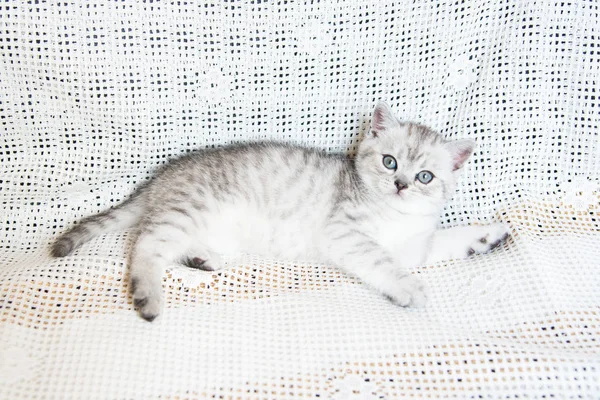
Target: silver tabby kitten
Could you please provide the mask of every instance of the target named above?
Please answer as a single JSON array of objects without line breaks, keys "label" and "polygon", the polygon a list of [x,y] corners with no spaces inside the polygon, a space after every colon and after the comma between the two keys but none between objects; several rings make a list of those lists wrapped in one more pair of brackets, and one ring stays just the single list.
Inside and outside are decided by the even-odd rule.
[{"label": "silver tabby kitten", "polygon": [[457,172],[472,153],[474,142],[470,140],[448,141],[425,126],[399,122],[385,103],[379,103],[374,110],[370,132],[360,144],[356,160],[294,146],[266,143],[200,151],[173,161],[160,171],[150,183],[137,190],[132,197],[115,208],[85,219],[58,238],[52,248],[52,255],[59,257],[66,256],[83,243],[100,234],[132,227],[136,227],[138,233],[131,260],[131,279],[134,303],[143,318],[151,322],[160,313],[162,300],[162,277],[166,266],[179,261],[207,270],[216,270],[222,267],[219,254],[251,253],[286,259],[318,260],[332,264],[357,277],[401,306],[421,306],[426,300],[423,284],[407,270],[413,266],[445,259],[464,258],[476,252],[487,252],[507,237],[508,231],[504,225],[470,226],[439,230],[437,226],[441,210],[454,192]]}]

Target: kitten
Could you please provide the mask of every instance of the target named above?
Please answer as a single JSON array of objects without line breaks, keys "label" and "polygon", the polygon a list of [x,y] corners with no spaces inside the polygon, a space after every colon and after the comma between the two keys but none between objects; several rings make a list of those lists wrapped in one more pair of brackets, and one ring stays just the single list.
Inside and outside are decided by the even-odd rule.
[{"label": "kitten", "polygon": [[51,248],[55,257],[66,256],[83,243],[100,234],[132,227],[137,228],[137,237],[131,260],[131,279],[134,304],[144,319],[151,321],[160,313],[162,298],[162,276],[167,265],[179,261],[207,270],[217,270],[222,267],[219,254],[250,253],[285,259],[317,260],[335,265],[353,275],[401,306],[422,306],[426,299],[424,285],[407,270],[416,265],[467,256],[492,249],[508,236],[505,225],[469,226],[439,230],[437,226],[441,210],[454,192],[457,173],[474,150],[474,142],[470,140],[446,141],[443,137],[422,125],[400,122],[385,103],[379,103],[374,110],[370,131],[360,145],[355,159],[284,144],[265,143],[199,151],[172,161],[121,205],[85,219],[58,238]]}]

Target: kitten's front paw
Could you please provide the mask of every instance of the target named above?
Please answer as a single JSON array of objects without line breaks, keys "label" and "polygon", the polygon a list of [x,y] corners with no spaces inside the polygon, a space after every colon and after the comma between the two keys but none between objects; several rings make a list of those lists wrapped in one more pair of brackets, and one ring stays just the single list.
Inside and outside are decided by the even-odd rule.
[{"label": "kitten's front paw", "polygon": [[475,239],[467,250],[467,256],[470,256],[476,253],[485,253],[501,245],[509,236],[509,229],[505,224],[499,223],[496,223],[480,227],[479,228],[479,233]]},{"label": "kitten's front paw", "polygon": [[391,293],[387,293],[388,298],[393,302],[403,307],[410,307],[422,308],[426,303],[427,299],[424,282],[412,275],[408,275],[395,282],[394,287]]},{"label": "kitten's front paw", "polygon": [[[134,278],[131,279],[131,289],[134,305],[138,310],[141,317],[151,323],[159,314],[161,310],[162,302],[161,293],[152,288],[153,285],[148,280],[141,278]],[[162,290],[162,288],[159,284],[159,289]]]},{"label": "kitten's front paw", "polygon": [[190,268],[197,269],[205,271],[215,271],[219,270],[223,268],[223,263],[219,255],[211,252],[206,251],[202,252],[200,256],[193,256],[186,258],[182,261],[183,265],[184,265]]}]

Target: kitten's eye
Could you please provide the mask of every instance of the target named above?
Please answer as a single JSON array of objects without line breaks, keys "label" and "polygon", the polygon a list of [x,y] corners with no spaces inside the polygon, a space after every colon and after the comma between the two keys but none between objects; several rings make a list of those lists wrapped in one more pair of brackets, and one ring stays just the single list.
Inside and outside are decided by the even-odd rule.
[{"label": "kitten's eye", "polygon": [[433,179],[434,178],[433,174],[429,171],[424,170],[424,171],[419,172],[416,177],[416,179],[420,181],[421,183],[426,184],[430,183]]},{"label": "kitten's eye", "polygon": [[397,164],[396,160],[393,156],[389,155],[384,155],[382,160],[383,164],[386,168],[391,170],[397,168]]}]

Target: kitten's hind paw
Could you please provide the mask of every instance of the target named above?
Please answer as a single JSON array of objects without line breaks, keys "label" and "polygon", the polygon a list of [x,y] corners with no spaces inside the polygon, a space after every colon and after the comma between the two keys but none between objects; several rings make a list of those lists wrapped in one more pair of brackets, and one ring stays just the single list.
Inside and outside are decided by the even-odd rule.
[{"label": "kitten's hind paw", "polygon": [[395,282],[393,292],[391,293],[386,293],[386,296],[394,303],[404,307],[408,307],[423,308],[427,301],[427,297],[424,283],[419,279],[412,275],[408,275]]},{"label": "kitten's hind paw", "polygon": [[162,303],[162,299],[160,293],[158,294],[154,293],[148,285],[148,282],[144,282],[137,278],[132,278],[131,283],[131,290],[133,298],[134,307],[138,310],[141,317],[150,323],[160,314]]},{"label": "kitten's hind paw", "polygon": [[214,270],[211,266],[207,264],[207,260],[197,257],[189,257],[191,258],[187,258],[182,261],[183,265],[189,268],[197,269],[205,271],[214,271]]},{"label": "kitten's hind paw", "polygon": [[181,261],[183,265],[190,268],[197,269],[205,271],[216,271],[223,268],[223,264],[220,258],[217,254],[211,252],[205,251],[205,254],[199,257],[197,256],[191,256],[186,258]]},{"label": "kitten's hind paw", "polygon": [[476,253],[486,253],[501,245],[509,236],[509,229],[505,224],[499,223],[496,223],[480,227],[480,233],[477,237],[471,244],[467,251],[467,256],[470,256]]}]

